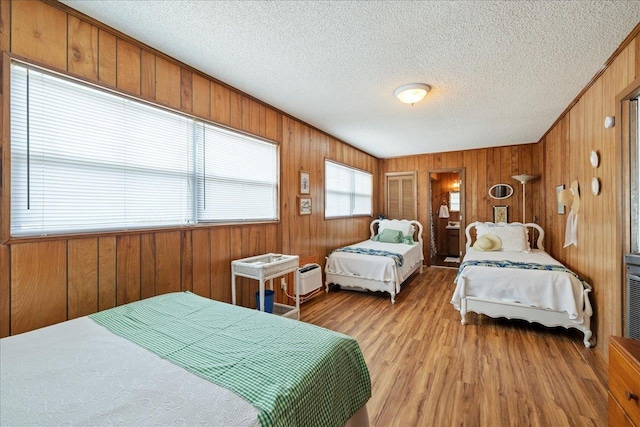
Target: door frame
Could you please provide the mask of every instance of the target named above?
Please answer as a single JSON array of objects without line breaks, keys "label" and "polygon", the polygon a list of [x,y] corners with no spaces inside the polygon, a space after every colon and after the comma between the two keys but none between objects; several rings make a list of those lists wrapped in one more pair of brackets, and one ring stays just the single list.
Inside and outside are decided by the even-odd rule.
[{"label": "door frame", "polygon": [[431,213],[433,208],[431,202],[432,198],[431,189],[431,174],[458,172],[460,180],[460,185],[459,189],[460,193],[460,224],[459,243],[461,260],[465,253],[465,235],[464,231],[466,227],[466,188],[465,167],[456,167],[452,168],[427,169],[427,176],[428,188],[427,195],[427,212],[426,243],[428,246],[428,250],[424,253],[429,255],[427,260],[427,265],[431,266],[431,230],[432,226],[431,219]]}]

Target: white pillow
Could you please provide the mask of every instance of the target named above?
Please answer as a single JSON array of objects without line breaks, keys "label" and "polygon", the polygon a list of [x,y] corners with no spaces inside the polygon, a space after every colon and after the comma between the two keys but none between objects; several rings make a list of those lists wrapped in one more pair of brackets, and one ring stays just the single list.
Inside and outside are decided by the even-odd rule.
[{"label": "white pillow", "polygon": [[384,219],[379,222],[378,228],[378,233],[380,233],[385,229],[389,229],[398,230],[402,231],[404,237],[409,236],[413,236],[415,229],[414,225],[410,221],[406,220],[395,220]]},{"label": "white pillow", "polygon": [[490,223],[476,224],[476,239],[486,234],[491,234],[499,237],[502,243],[502,251],[525,252],[529,252],[531,249],[529,243],[528,229],[522,225],[514,224],[508,224],[502,223],[498,224]]}]

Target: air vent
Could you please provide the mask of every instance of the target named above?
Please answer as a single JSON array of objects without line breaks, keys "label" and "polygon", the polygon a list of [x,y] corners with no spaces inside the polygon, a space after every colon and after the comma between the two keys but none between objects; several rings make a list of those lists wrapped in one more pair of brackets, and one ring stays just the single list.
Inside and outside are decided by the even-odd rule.
[{"label": "air vent", "polygon": [[625,336],[636,339],[640,339],[640,256],[636,254],[629,254],[624,256],[627,264],[626,287],[626,302],[625,325]]}]

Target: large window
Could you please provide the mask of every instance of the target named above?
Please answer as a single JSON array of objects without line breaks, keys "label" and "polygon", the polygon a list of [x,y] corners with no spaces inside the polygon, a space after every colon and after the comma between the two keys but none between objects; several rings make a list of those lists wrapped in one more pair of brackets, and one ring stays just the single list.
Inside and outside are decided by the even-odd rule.
[{"label": "large window", "polygon": [[36,69],[14,61],[11,68],[11,236],[31,236],[185,225],[213,221],[249,221],[277,219],[278,162],[276,145],[236,132],[230,131],[154,106]]},{"label": "large window", "polygon": [[344,217],[366,215],[372,215],[372,193],[373,189],[372,174],[330,161],[325,160],[325,218]]}]

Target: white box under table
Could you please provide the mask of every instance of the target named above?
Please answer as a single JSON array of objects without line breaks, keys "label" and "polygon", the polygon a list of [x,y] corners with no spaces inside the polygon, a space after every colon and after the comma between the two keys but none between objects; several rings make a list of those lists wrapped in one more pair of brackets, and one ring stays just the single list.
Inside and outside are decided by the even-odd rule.
[{"label": "white box under table", "polygon": [[269,254],[260,255],[232,261],[231,265],[232,275],[232,303],[236,306],[236,276],[239,276],[259,281],[259,292],[260,310],[264,312],[265,281],[269,280],[269,289],[273,290],[273,278],[279,277],[291,272],[296,272],[293,276],[294,286],[294,295],[296,295],[296,301],[295,306],[291,306],[284,304],[274,303],[274,314],[278,314],[286,317],[300,319],[300,304],[298,292],[298,273],[299,257],[296,255],[287,255],[268,253]]}]

